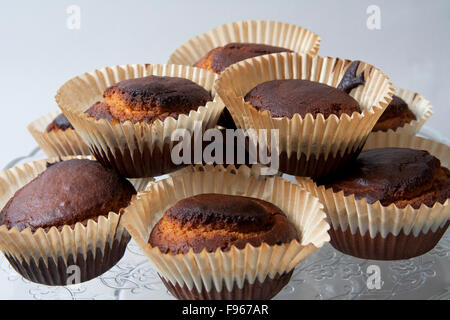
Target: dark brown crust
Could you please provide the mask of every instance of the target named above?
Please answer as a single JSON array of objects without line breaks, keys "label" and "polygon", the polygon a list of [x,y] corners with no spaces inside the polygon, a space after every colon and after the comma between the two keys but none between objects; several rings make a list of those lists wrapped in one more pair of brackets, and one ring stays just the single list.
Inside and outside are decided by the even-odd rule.
[{"label": "dark brown crust", "polygon": [[51,257],[46,262],[42,256],[37,262],[31,256],[29,263],[24,259],[6,254],[4,255],[16,271],[26,279],[36,283],[52,286],[63,286],[73,283],[68,283],[68,277],[72,275],[74,271],[66,268],[70,266],[78,266],[80,271],[80,282],[88,281],[99,276],[114,266],[123,256],[128,243],[132,237],[125,231],[120,240],[115,240],[112,245],[108,245],[102,250],[96,248],[95,254],[91,250],[85,260],[80,253],[75,258],[72,254],[68,256],[67,262],[61,257],[56,261]]},{"label": "dark brown crust", "polygon": [[171,282],[166,280],[160,276],[161,280],[172,295],[180,300],[269,300],[276,296],[289,282],[294,271],[289,272],[281,275],[277,274],[272,280],[269,276],[261,283],[258,279],[251,285],[246,279],[241,290],[235,285],[230,292],[227,290],[225,284],[223,284],[222,291],[219,292],[213,287],[209,293],[203,289],[199,292],[195,287],[191,290],[186,287],[182,287],[178,284],[174,286]]},{"label": "dark brown crust", "polygon": [[387,131],[390,129],[395,130],[399,128],[412,121],[417,119],[413,112],[409,108],[407,104],[404,100],[399,97],[394,95],[393,99],[379,119],[372,131]]},{"label": "dark brown crust", "polygon": [[353,112],[361,112],[360,107],[358,102],[345,92],[321,83],[306,80],[296,79],[290,79],[286,80],[275,80],[262,83],[258,85],[245,95],[245,101],[248,102],[259,111],[270,110],[272,118],[279,118],[283,117],[292,118],[296,113],[303,117],[310,113],[315,117],[319,114],[323,114],[324,118],[328,118],[330,115],[334,114],[339,117],[343,114],[352,115]]},{"label": "dark brown crust", "polygon": [[121,208],[126,207],[136,191],[130,182],[118,175],[115,171],[102,167],[98,162],[85,159],[73,159],[52,164],[32,181],[16,192],[3,209],[0,215],[0,225],[4,225],[8,228],[17,227],[19,231],[29,227],[33,232],[39,228],[48,229],[52,227],[61,227],[65,225],[73,226],[78,222],[84,223],[88,220],[107,215],[111,212],[118,212]]},{"label": "dark brown crust", "polygon": [[416,237],[412,234],[407,235],[402,231],[395,237],[391,232],[384,238],[378,233],[375,238],[371,238],[368,231],[363,237],[358,230],[353,236],[349,228],[344,233],[339,227],[336,231],[333,227],[329,231],[331,239],[331,245],[336,249],[344,253],[358,258],[376,260],[397,260],[408,259],[422,255],[433,249],[438,243],[446,231],[450,223],[448,221],[445,226],[439,229],[435,232],[421,233]]},{"label": "dark brown crust", "polygon": [[130,121],[134,123],[142,121],[150,123],[158,119],[164,121],[168,116],[177,119],[180,114],[188,114],[192,110],[196,110],[200,106],[204,106],[208,101],[212,100],[210,93],[202,87],[190,80],[183,78],[175,77],[155,76],[151,75],[146,77],[124,80],[106,89],[103,95],[104,99],[104,104],[99,106],[100,110],[105,110],[99,113],[104,116],[109,114],[115,119],[121,122]]},{"label": "dark brown crust", "polygon": [[92,117],[96,118],[97,120],[104,119],[110,122],[114,120],[114,118],[109,111],[108,106],[103,102],[97,102],[89,108],[85,113]]},{"label": "dark brown crust", "polygon": [[151,245],[159,248],[162,252],[171,254],[186,253],[192,248],[196,254],[204,249],[210,252],[220,249],[224,251],[230,250],[232,246],[242,249],[248,244],[257,247],[264,243],[275,245],[286,243],[298,238],[297,232],[294,226],[279,208],[272,204],[262,200],[253,198],[220,194],[202,194],[181,200],[166,211],[164,215],[152,230],[149,240]]},{"label": "dark brown crust", "polygon": [[354,194],[356,199],[366,198],[368,203],[372,204],[378,201],[385,206],[393,203],[400,208],[405,208],[408,204],[417,209],[423,204],[431,207],[437,202],[444,203],[450,196],[450,172],[447,168],[441,167],[440,161],[426,151],[403,148],[381,148],[363,151],[354,163],[334,177],[328,177],[317,183],[324,184],[326,188],[332,187],[334,192],[344,191],[345,196]]},{"label": "dark brown crust", "polygon": [[69,121],[64,114],[61,113],[47,126],[46,131],[49,132],[60,130],[64,131],[68,129],[74,129],[70,122]]},{"label": "dark brown crust", "polygon": [[202,68],[219,74],[229,66],[238,62],[251,58],[263,55],[282,52],[291,52],[293,51],[285,48],[261,44],[247,43],[230,43],[222,47],[215,48],[210,51],[200,60],[193,66]]}]

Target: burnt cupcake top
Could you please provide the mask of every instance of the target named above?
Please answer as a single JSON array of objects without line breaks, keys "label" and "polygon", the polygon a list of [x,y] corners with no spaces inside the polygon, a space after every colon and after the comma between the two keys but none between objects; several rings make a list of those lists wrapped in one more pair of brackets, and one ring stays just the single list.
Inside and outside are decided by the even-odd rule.
[{"label": "burnt cupcake top", "polygon": [[88,219],[93,219],[99,216],[105,216],[112,212],[118,212],[121,208],[126,207],[136,191],[129,181],[119,175],[113,170],[104,168],[96,161],[84,159],[74,159],[47,165],[49,167],[29,183],[17,191],[0,213],[0,225],[4,225],[8,228],[17,227],[19,231],[29,227],[33,232],[39,228],[48,229],[53,226],[61,228],[65,225],[73,226],[78,222],[86,223]]},{"label": "burnt cupcake top", "polygon": [[233,245],[242,250],[248,243],[256,247],[264,243],[271,245],[287,243],[298,238],[297,232],[294,226],[279,208],[268,202],[254,198],[221,194],[199,194],[179,201],[165,212],[163,216],[152,230],[149,240],[150,244],[159,248],[162,252],[175,254],[180,253],[186,253],[192,248],[195,254],[205,249],[209,252],[221,249],[227,252]]},{"label": "burnt cupcake top", "polygon": [[64,114],[61,113],[47,126],[46,131],[48,132],[60,130],[64,131],[68,129],[74,129],[70,122],[69,121]]},{"label": "burnt cupcake top", "polygon": [[294,114],[298,114],[304,118],[310,112],[314,117],[321,113],[326,118],[333,114],[339,117],[344,113],[350,115],[354,112],[361,112],[360,107],[358,102],[345,92],[325,84],[306,80],[296,79],[287,79],[285,80],[274,80],[262,83],[258,85],[245,95],[244,100],[260,111],[270,110],[272,117],[277,118],[283,117],[292,118]]},{"label": "burnt cupcake top", "polygon": [[398,96],[394,95],[392,100],[379,119],[373,131],[386,131],[389,129],[395,130],[396,128],[404,126],[405,124],[417,119],[415,115],[409,108],[408,104],[402,99]]},{"label": "burnt cupcake top", "polygon": [[220,73],[231,65],[246,59],[268,54],[284,52],[291,52],[293,51],[285,48],[262,44],[248,43],[230,43],[222,47],[215,48],[208,52],[202,59],[197,62],[194,66],[209,70],[216,73]]},{"label": "burnt cupcake top", "polygon": [[187,114],[192,110],[196,110],[199,106],[203,106],[212,99],[210,92],[194,82],[185,78],[150,75],[150,76],[126,80],[120,82],[107,88],[103,94],[104,102],[98,102],[86,112],[94,117],[108,119],[109,115],[113,118],[123,122],[129,120],[133,122],[144,121],[150,123],[157,119],[164,121],[165,118],[170,117],[177,119],[179,114]]},{"label": "burnt cupcake top", "polygon": [[368,203],[374,203],[378,201],[385,206],[394,203],[400,208],[406,207],[409,203],[413,208],[419,208],[422,203],[431,207],[437,202],[445,202],[450,196],[450,171],[446,168],[441,166],[440,160],[431,155],[427,151],[405,148],[379,148],[363,151],[354,162],[334,177],[328,177],[318,183],[333,188],[334,192],[343,191],[346,196],[354,194],[356,199],[366,198]]}]

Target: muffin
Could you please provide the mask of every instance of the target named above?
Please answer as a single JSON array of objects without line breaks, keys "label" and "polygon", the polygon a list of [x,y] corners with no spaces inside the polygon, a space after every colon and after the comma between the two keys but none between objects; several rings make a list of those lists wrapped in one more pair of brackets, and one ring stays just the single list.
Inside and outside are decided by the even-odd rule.
[{"label": "muffin", "polygon": [[[220,73],[227,67],[237,62],[250,58],[271,53],[284,52],[303,52],[313,54],[317,54],[320,44],[320,37],[312,32],[299,26],[292,25],[280,22],[270,21],[243,21],[222,25],[204,34],[196,36],[181,46],[172,53],[168,63],[187,65],[203,68],[216,73]],[[220,126],[233,129],[237,127],[229,111],[225,108],[218,122]]]},{"label": "muffin", "polygon": [[160,249],[164,253],[176,254],[181,253],[185,254],[192,248],[194,253],[200,253],[204,248],[208,252],[213,252],[219,249],[223,251],[229,251],[233,245],[240,249],[244,249],[247,243],[255,247],[260,246],[263,242],[272,245],[288,243],[292,240],[299,240],[294,226],[280,209],[266,201],[249,197],[221,194],[201,194],[180,200],[172,207],[167,210],[151,232],[149,240],[149,244]]},{"label": "muffin", "polygon": [[[254,129],[260,131],[260,146],[269,148],[272,158],[278,161],[279,171],[296,176],[323,177],[331,174],[356,157],[361,150],[367,137],[378,119],[391,100],[393,89],[389,80],[380,70],[363,62],[291,53],[277,53],[253,58],[233,65],[220,74],[215,86],[216,91],[230,111],[237,125],[245,130]],[[278,133],[273,143],[269,137],[274,131]],[[268,139],[261,137],[265,133]]]},{"label": "muffin", "polygon": [[[269,299],[275,296],[288,282],[296,265],[328,240],[327,227],[319,201],[301,188],[278,177],[264,178],[244,165],[239,168],[206,165],[183,169],[183,174],[176,174],[154,184],[125,210],[124,219],[127,229],[154,265],[167,288],[177,299]],[[277,193],[273,190],[284,190]]]},{"label": "muffin", "polygon": [[61,130],[64,131],[68,129],[74,129],[73,127],[65,116],[64,114],[60,114],[47,126],[46,131],[49,132]]},{"label": "muffin", "polygon": [[255,57],[267,54],[283,52],[293,52],[290,49],[267,45],[254,43],[229,43],[224,46],[218,47],[211,50],[197,62],[193,65],[196,67],[202,68],[219,74],[227,68],[228,66],[246,59]]},{"label": "muffin", "polygon": [[169,173],[191,163],[175,163],[172,159],[172,150],[179,142],[173,139],[172,134],[185,129],[191,134],[198,125],[202,132],[215,126],[219,116],[223,109],[223,104],[215,98],[212,86],[216,76],[208,71],[185,66],[163,65],[128,65],[112,67],[88,73],[70,80],[59,89],[55,99],[77,131],[92,150],[93,154],[103,165],[114,169],[124,176],[130,178],[152,177]]},{"label": "muffin", "polygon": [[[196,67],[202,68],[219,74],[229,66],[240,61],[250,58],[267,54],[282,52],[292,52],[292,50],[278,47],[261,44],[247,43],[231,43],[221,47],[214,48],[210,51],[196,63],[193,65]],[[218,121],[218,125],[227,128],[236,128],[236,126],[229,111],[225,108]]]},{"label": "muffin", "polygon": [[337,115],[339,117],[343,114],[351,115],[355,112],[361,112],[360,107],[358,102],[345,92],[324,84],[308,80],[294,79],[287,79],[283,80],[274,80],[262,83],[258,85],[245,95],[244,100],[249,103],[260,112],[266,111],[270,111],[272,117],[277,118],[285,117],[291,119],[297,114],[304,118],[308,113],[315,117],[321,113],[326,120],[332,114]]},{"label": "muffin", "polygon": [[424,254],[434,247],[448,228],[450,216],[448,209],[448,200],[450,196],[450,173],[448,166],[450,148],[433,141],[407,135],[378,133],[369,137],[366,148],[353,163],[335,175],[315,181],[299,178],[299,182],[321,199],[325,205],[328,216],[333,228],[330,231],[332,245],[340,251],[360,258],[380,260],[392,260],[407,259]]},{"label": "muffin", "polygon": [[417,119],[413,112],[409,108],[405,101],[398,96],[394,95],[392,100],[374,127],[373,131],[387,131],[391,128],[394,132],[398,128],[404,126],[412,121]]},{"label": "muffin", "polygon": [[444,203],[450,196],[450,171],[446,168],[441,166],[440,160],[431,155],[427,151],[407,148],[377,148],[363,151],[354,162],[333,177],[328,177],[318,183],[325,185],[325,188],[332,188],[334,192],[343,191],[345,196],[353,194],[357,200],[365,198],[369,205],[379,201],[384,207],[393,203],[399,208],[404,208],[409,205],[418,210],[422,204],[431,207],[437,202]]},{"label": "muffin", "polygon": [[420,94],[404,89],[396,88],[393,99],[374,127],[373,132],[380,131],[386,132],[390,130],[397,133],[414,135],[418,133],[423,125],[432,115],[432,104]]},{"label": "muffin", "polygon": [[151,75],[146,77],[125,80],[111,86],[106,89],[103,94],[104,102],[96,102],[86,113],[98,119],[110,119],[117,120],[121,122],[129,121],[136,123],[143,121],[150,124],[157,120],[163,121],[169,117],[176,119],[182,114],[188,114],[192,110],[197,110],[199,106],[206,105],[207,102],[212,100],[210,92],[194,82],[188,79],[177,77],[157,76]]},{"label": "muffin", "polygon": [[[127,206],[136,192],[135,187],[127,180],[111,169],[106,169],[98,162],[90,159],[74,158],[63,161],[51,162],[41,161],[20,166],[2,173],[0,177],[0,185],[5,191],[1,198],[2,210],[0,216],[0,247],[5,256],[17,272],[30,281],[48,285],[65,285],[83,282],[95,278],[108,270],[118,262],[123,255],[130,237],[121,224],[119,211]],[[78,278],[70,278],[76,267],[78,271]]]},{"label": "muffin", "polygon": [[39,118],[28,125],[28,130],[45,154],[50,157],[62,157],[76,155],[89,155],[91,154],[88,146],[83,141],[74,129],[66,117],[59,111],[54,111]]}]

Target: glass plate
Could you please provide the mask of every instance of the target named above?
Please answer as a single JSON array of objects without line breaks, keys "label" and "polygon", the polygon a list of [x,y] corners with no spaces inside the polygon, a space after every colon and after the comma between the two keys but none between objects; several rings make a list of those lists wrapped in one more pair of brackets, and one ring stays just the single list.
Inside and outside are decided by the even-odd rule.
[{"label": "glass plate", "polygon": [[[450,229],[434,249],[425,255],[413,259],[390,262],[383,262],[359,259],[340,253],[327,244],[300,264],[296,269],[290,282],[274,299],[435,299],[450,300]],[[117,265],[96,279],[77,285],[61,287],[50,287],[29,282],[16,273],[4,257],[0,255],[0,299],[162,299],[174,299],[167,291],[153,268],[134,241],[131,241],[127,248],[125,255]],[[370,289],[366,282],[370,281],[370,266],[379,266],[381,281],[381,289]],[[11,161],[6,168],[22,163],[45,158],[44,154],[37,147],[30,155]],[[424,127],[418,135],[448,144],[448,140],[432,129]],[[292,177],[284,176],[291,181]]]}]

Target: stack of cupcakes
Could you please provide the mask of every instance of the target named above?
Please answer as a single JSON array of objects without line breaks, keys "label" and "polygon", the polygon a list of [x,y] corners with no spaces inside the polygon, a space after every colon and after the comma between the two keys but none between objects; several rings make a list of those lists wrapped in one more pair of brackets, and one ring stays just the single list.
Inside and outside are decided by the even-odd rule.
[{"label": "stack of cupcakes", "polygon": [[[75,265],[80,271],[78,282],[89,280],[105,272],[121,258],[131,235],[152,263],[166,287],[177,299],[271,299],[288,283],[296,265],[329,241],[336,249],[359,258],[389,260],[405,259],[426,253],[434,247],[448,228],[450,215],[448,200],[450,196],[450,147],[414,136],[432,113],[432,105],[419,94],[393,87],[388,77],[380,70],[366,62],[317,56],[321,40],[319,36],[301,27],[273,21],[245,21],[223,25],[188,41],[174,52],[166,65],[149,64],[114,66],[85,73],[66,82],[57,92],[56,100],[64,114],[52,113],[30,124],[29,130],[47,155],[59,157],[13,168],[1,174],[0,248],[17,271],[32,281],[52,285],[69,285],[68,271]],[[250,142],[268,153],[279,173],[294,175],[298,183],[291,183],[281,177],[262,175],[260,153],[254,166],[195,163],[194,149],[184,150],[182,156],[191,159],[191,164],[173,160],[178,140],[173,139],[179,128],[192,134],[199,126],[201,134],[212,128],[237,129],[256,133]],[[170,174],[157,182],[148,183],[153,177]],[[192,135],[184,136],[192,146]],[[32,200],[38,192],[40,201]]]}]

